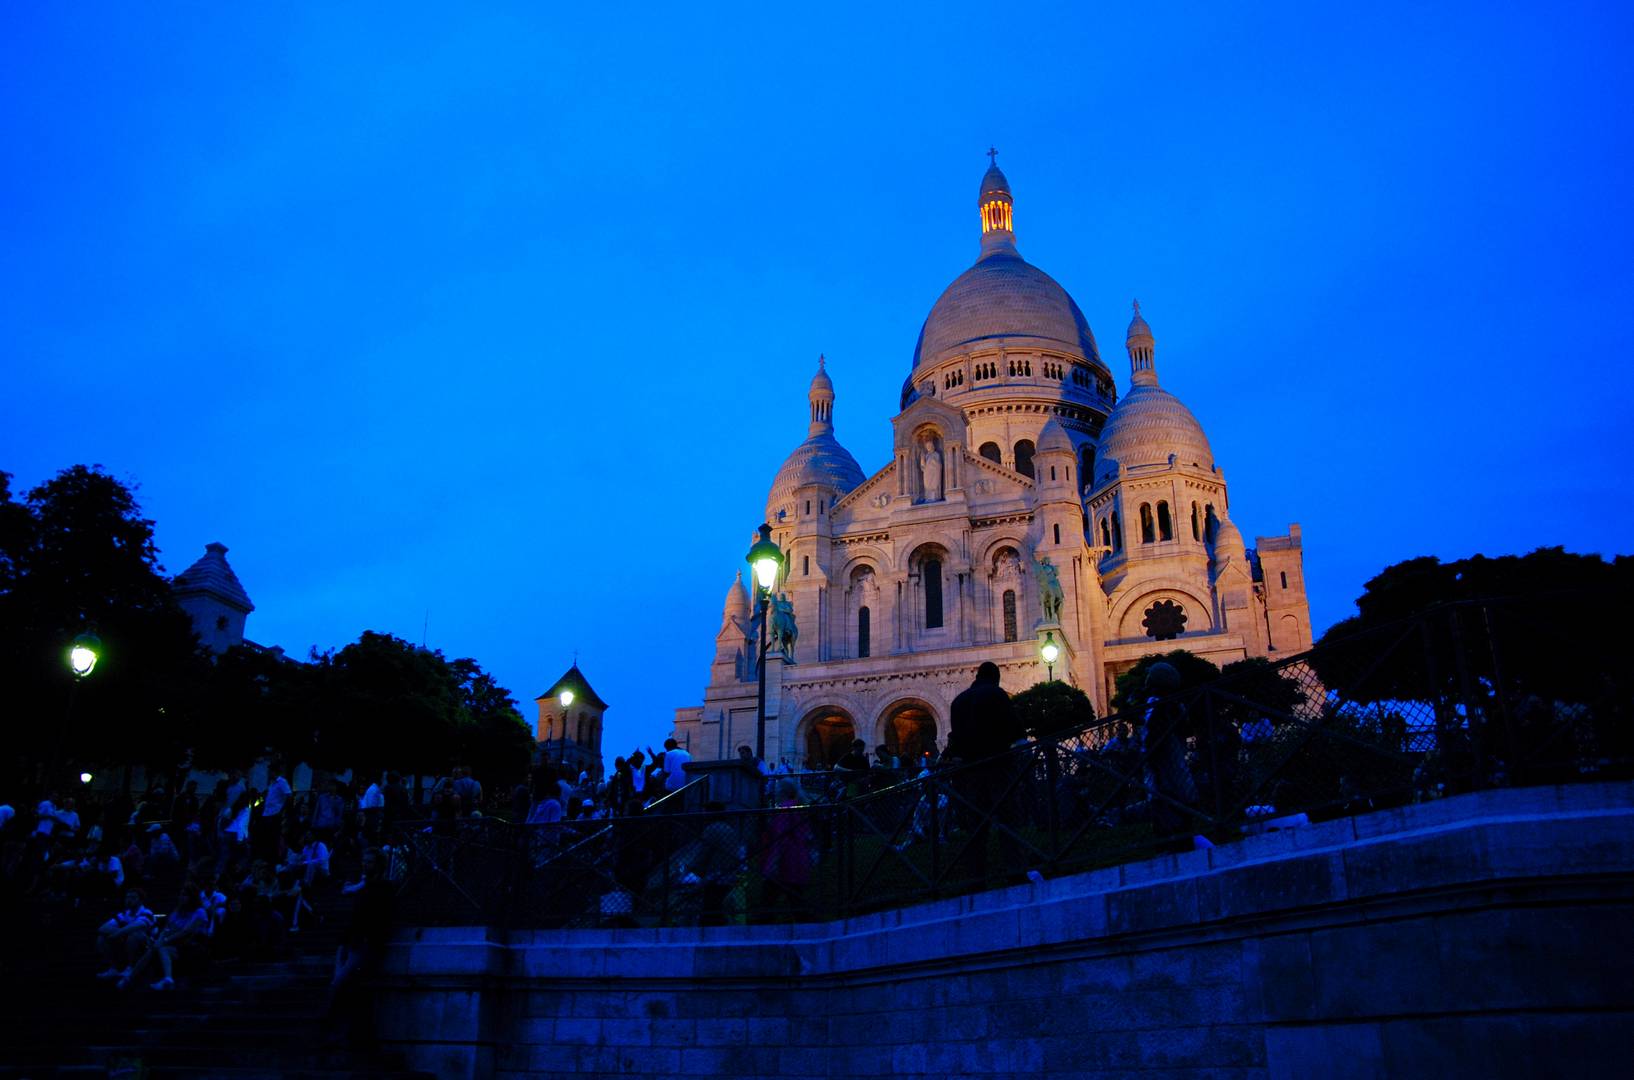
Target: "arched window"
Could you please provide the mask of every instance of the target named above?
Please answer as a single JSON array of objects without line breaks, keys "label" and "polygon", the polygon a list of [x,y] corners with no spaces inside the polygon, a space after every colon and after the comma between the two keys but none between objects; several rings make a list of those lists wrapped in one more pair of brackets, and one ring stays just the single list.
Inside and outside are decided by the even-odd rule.
[{"label": "arched window", "polygon": [[1139,511],[1140,519],[1140,525],[1141,543],[1145,544],[1155,542],[1155,530],[1153,512],[1150,504],[1142,503]]},{"label": "arched window", "polygon": [[1108,519],[1103,518],[1100,523],[1102,546],[1110,549],[1112,546],[1111,533]]},{"label": "arched window", "polygon": [[985,442],[980,447],[978,452],[980,456],[995,463],[1000,463],[1002,459],[1001,451],[998,445],[993,442]]},{"label": "arched window", "polygon": [[1204,510],[1203,536],[1205,541],[1212,546],[1214,542],[1218,528],[1218,520],[1215,514],[1212,504],[1206,504]]},{"label": "arched window", "polygon": [[1059,545],[1061,541],[1060,525],[1057,522],[1053,527],[1053,539],[1055,544]]},{"label": "arched window", "polygon": [[1194,541],[1201,539],[1200,517],[1198,505],[1194,500],[1191,505],[1191,530]]},{"label": "arched window", "polygon": [[1035,476],[1033,463],[1034,445],[1031,440],[1021,439],[1015,445],[1015,471],[1030,478]]},{"label": "arched window", "polygon": [[943,627],[943,609],[942,564],[940,558],[926,558],[921,565],[924,593],[925,629],[931,629]]},{"label": "arched window", "polygon": [[1050,468],[1050,478],[1053,483],[1057,478],[1056,466],[1052,465]]},{"label": "arched window", "polygon": [[1280,580],[1281,588],[1285,590],[1288,588],[1287,573],[1284,571],[1280,573]]},{"label": "arched window", "polygon": [[1115,509],[1111,514],[1112,528],[1112,547],[1115,553],[1122,550],[1123,544],[1120,515]]},{"label": "arched window", "polygon": [[810,560],[809,555],[803,556],[803,576],[809,576],[810,572]]},{"label": "arched window", "polygon": [[1170,541],[1174,539],[1171,516],[1169,506],[1166,501],[1160,501],[1157,506],[1157,515],[1159,539],[1163,541]]},{"label": "arched window", "polygon": [[857,628],[857,654],[859,658],[866,658],[870,656],[871,650],[871,615],[870,608],[866,606],[861,606],[858,611]]},{"label": "arched window", "polygon": [[1017,621],[1016,594],[1014,590],[1006,590],[1003,594],[1002,601],[1004,642],[1013,642],[1017,640]]}]

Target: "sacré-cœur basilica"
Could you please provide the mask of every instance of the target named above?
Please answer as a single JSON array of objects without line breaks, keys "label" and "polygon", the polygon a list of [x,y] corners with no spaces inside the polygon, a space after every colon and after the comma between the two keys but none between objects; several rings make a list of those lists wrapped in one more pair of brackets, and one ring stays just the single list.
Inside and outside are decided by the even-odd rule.
[{"label": "sacr\u00e9-c\u0153ur basilica", "polygon": [[[1060,648],[1052,675],[1078,685],[1105,715],[1116,676],[1150,653],[1184,648],[1220,665],[1248,657],[1291,655],[1312,644],[1298,526],[1247,547],[1230,512],[1226,481],[1198,420],[1159,380],[1154,336],[1137,303],[1126,337],[1131,386],[1121,397],[1083,314],[1061,285],[1022,258],[1016,245],[1010,184],[995,162],[981,179],[979,257],[939,296],[923,325],[895,419],[892,461],[868,475],[833,435],[835,388],[821,361],[809,389],[809,434],[776,472],[765,516],[787,559],[775,593],[791,602],[798,630],[791,657],[775,649],[767,657],[767,759],[832,764],[855,736],[911,758],[931,740],[945,746],[950,703],[985,659],[997,663],[1012,694],[1049,676],[1040,647],[1047,640]],[[758,625],[741,574],[727,592],[703,705],[676,710],[676,735],[699,760],[723,758],[756,739]]]}]

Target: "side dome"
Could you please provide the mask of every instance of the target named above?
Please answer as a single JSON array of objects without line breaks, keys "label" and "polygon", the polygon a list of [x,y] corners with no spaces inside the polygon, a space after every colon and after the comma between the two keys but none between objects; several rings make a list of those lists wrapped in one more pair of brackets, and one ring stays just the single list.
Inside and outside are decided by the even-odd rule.
[{"label": "side dome", "polygon": [[826,371],[825,358],[820,356],[817,370],[809,387],[810,422],[807,439],[790,454],[777,472],[768,498],[766,521],[775,523],[779,511],[791,506],[795,490],[803,486],[822,485],[842,495],[858,486],[866,477],[852,455],[835,439],[832,419],[835,394],[832,380]]},{"label": "side dome", "polygon": [[831,488],[842,496],[863,482],[865,474],[852,455],[830,433],[826,432],[808,438],[791,453],[777,472],[768,499],[768,521],[773,521],[779,508],[791,502],[796,488],[815,484]]},{"label": "side dome", "polygon": [[1000,248],[992,251],[953,281],[934,304],[921,330],[914,354],[914,369],[994,339],[1031,339],[1099,363],[1099,352],[1087,321],[1068,293],[1046,273],[1026,262],[1017,252]]},{"label": "side dome", "polygon": [[1214,462],[1211,448],[1201,426],[1189,409],[1173,395],[1158,385],[1135,383],[1114,408],[1099,435],[1095,467],[1095,486],[1115,476],[1119,466],[1132,467],[1167,463],[1172,453],[1183,464],[1212,469]]}]

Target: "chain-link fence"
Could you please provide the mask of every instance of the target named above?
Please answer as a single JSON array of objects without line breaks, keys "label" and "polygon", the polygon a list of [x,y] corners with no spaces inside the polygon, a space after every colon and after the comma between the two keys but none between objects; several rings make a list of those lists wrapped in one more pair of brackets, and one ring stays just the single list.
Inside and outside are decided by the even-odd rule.
[{"label": "chain-link fence", "polygon": [[1055,876],[1276,828],[1490,787],[1626,777],[1634,760],[1628,673],[1580,655],[1526,610],[1492,602],[1443,606],[1405,623],[1357,634],[1277,663],[1255,664],[1203,686],[1130,705],[1121,713],[1065,734],[1033,739],[985,762],[949,762],[906,779],[899,773],[833,773],[769,785],[766,809],[700,812],[702,793],[654,805],[637,817],[524,826],[493,822],[455,822],[403,834],[394,852],[404,881],[404,917],[416,924],[460,923],[520,927],[622,927],[822,920],[1015,883],[1031,872]]}]

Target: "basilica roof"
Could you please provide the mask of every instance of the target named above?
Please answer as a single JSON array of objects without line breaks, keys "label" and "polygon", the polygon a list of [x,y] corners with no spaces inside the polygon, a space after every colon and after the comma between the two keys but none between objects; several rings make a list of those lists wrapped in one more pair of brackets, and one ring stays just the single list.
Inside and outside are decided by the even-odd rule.
[{"label": "basilica roof", "polygon": [[[977,200],[983,211],[982,252],[976,264],[956,278],[937,299],[922,327],[913,360],[915,369],[997,339],[1032,339],[1035,343],[1099,361],[1097,346],[1086,319],[1068,293],[1046,273],[1025,261],[1016,249],[1009,210],[1011,195],[1007,179],[994,163],[984,176]],[[991,199],[1003,201],[1003,216],[990,217]]]},{"label": "basilica roof", "polygon": [[915,368],[996,339],[1037,339],[1040,343],[1091,359],[1099,359],[1097,347],[1086,319],[1066,290],[1043,271],[1026,262],[1017,252],[999,249],[987,255],[953,281],[936,302],[923,325],[914,356]]}]

